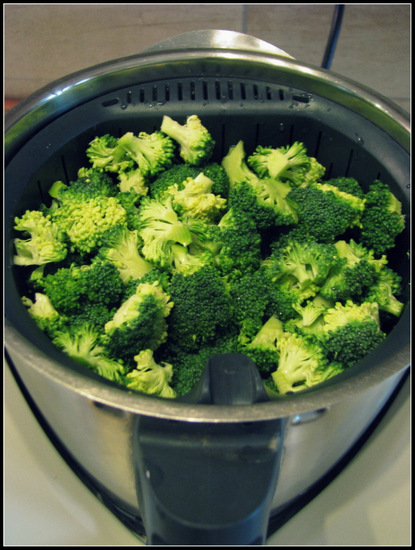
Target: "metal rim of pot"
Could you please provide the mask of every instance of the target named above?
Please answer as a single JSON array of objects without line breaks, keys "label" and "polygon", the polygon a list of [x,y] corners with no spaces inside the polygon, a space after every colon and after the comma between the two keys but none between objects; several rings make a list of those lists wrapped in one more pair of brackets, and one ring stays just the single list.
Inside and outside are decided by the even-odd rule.
[{"label": "metal rim of pot", "polygon": [[[279,78],[287,85],[305,84],[307,91],[335,101],[366,118],[381,128],[404,149],[410,151],[409,121],[404,111],[387,99],[368,88],[342,76],[295,60],[280,51],[267,47],[257,50],[262,41],[247,44],[237,40],[226,43],[226,49],[219,46],[224,36],[233,36],[226,31],[207,31],[205,35],[198,33],[194,35],[201,39],[201,45],[181,47],[181,41],[168,43],[136,55],[103,63],[64,77],[39,90],[7,113],[5,124],[5,159],[12,158],[21,145],[52,120],[92,97],[136,83],[138,75],[141,79],[154,79],[154,70],[166,78],[175,76],[178,68],[185,73],[201,66],[212,74],[224,67],[237,67],[247,73],[252,70],[266,78],[277,71]],[[247,422],[280,418],[327,406],[363,391],[404,370],[409,364],[409,306],[405,311],[384,344],[360,362],[362,368],[355,374],[352,369],[318,386],[297,394],[286,395],[275,400],[249,405],[214,405],[192,404],[135,393],[103,380],[98,380],[63,366],[67,359],[58,360],[39,349],[20,335],[18,329],[6,320],[5,329],[5,345],[19,356],[30,360],[34,368],[63,385],[93,400],[109,406],[145,416],[201,422]]]}]

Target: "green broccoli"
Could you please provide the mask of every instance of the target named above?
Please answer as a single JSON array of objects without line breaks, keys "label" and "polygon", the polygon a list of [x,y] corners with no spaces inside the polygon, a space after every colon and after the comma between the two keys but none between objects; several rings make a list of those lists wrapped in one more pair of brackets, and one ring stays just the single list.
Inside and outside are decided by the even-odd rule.
[{"label": "green broccoli", "polygon": [[336,249],[334,245],[330,243],[320,242],[311,237],[300,241],[296,240],[292,238],[285,241],[283,246],[273,248],[271,255],[267,258],[264,264],[266,266],[272,280],[277,283],[287,278],[294,279],[298,283],[299,287],[305,289],[310,286],[319,288],[324,282],[333,266],[337,265],[339,261]]},{"label": "green broccoli", "polygon": [[360,199],[365,199],[365,192],[361,185],[355,178],[351,177],[336,177],[325,181],[324,183],[336,187],[341,191],[357,197]]},{"label": "green broccoli", "polygon": [[34,301],[27,297],[22,297],[22,302],[27,308],[28,313],[34,320],[40,329],[46,333],[52,338],[65,327],[65,323],[67,322],[67,318],[59,313],[54,307],[48,296],[42,293],[37,292],[34,296]]},{"label": "green broccoli", "polygon": [[344,304],[338,302],[324,314],[323,336],[321,342],[328,361],[341,364],[345,368],[350,367],[369,353],[385,339],[386,335],[380,328],[379,307],[376,302],[365,302],[357,304],[350,299]]},{"label": "green broccoli", "polygon": [[192,235],[187,225],[180,220],[178,214],[174,211],[171,199],[167,199],[161,203],[159,200],[147,197],[142,200],[139,210],[139,224],[138,228],[139,234],[143,241],[142,253],[145,259],[156,264],[164,268],[171,268],[174,262],[173,245],[177,244],[186,247],[192,242]]},{"label": "green broccoli", "polygon": [[32,283],[44,292],[50,299],[54,307],[62,314],[71,315],[78,313],[87,303],[100,304],[110,308],[116,305],[123,293],[123,283],[115,266],[108,262],[96,257],[88,264],[82,265],[72,264],[68,267],[60,267],[55,272],[47,274],[43,277],[37,277]]},{"label": "green broccoli", "polygon": [[184,182],[189,178],[195,178],[201,173],[201,168],[187,164],[181,163],[174,164],[168,169],[161,172],[150,181],[149,186],[149,194],[153,199],[157,199],[161,201],[168,197],[171,186],[176,185],[180,191],[184,186],[183,182]]},{"label": "green broccoli", "polygon": [[148,181],[140,167],[128,170],[118,172],[118,179],[119,191],[122,193],[128,192],[132,192],[140,196],[145,196],[149,193]]},{"label": "green broccoli", "polygon": [[126,150],[119,145],[117,138],[108,134],[95,137],[90,143],[86,150],[86,154],[93,168],[103,171],[116,173],[131,169],[135,167],[134,160],[129,157],[126,153]]},{"label": "green broccoli", "polygon": [[174,273],[171,279],[170,288],[170,294],[173,305],[169,318],[169,336],[170,342],[175,342],[183,348],[189,350],[196,350],[217,338],[231,329],[233,321],[231,301],[225,283],[216,268],[207,265],[189,274]]},{"label": "green broccoli", "polygon": [[55,223],[50,214],[45,214],[38,210],[27,210],[20,218],[16,216],[14,229],[30,236],[27,239],[15,238],[14,243],[16,253],[13,259],[15,265],[23,266],[42,265],[53,262],[59,262],[65,259],[68,249],[65,235],[58,223]]},{"label": "green broccoli", "polygon": [[235,335],[232,331],[227,334],[219,335],[213,340],[197,348],[189,350],[182,347],[175,342],[170,342],[167,348],[162,350],[162,354],[165,359],[173,365],[173,378],[171,384],[178,396],[183,396],[189,393],[195,386],[199,380],[210,358],[214,355],[222,353],[236,353],[240,351],[240,346]]},{"label": "green broccoli", "polygon": [[245,159],[244,143],[240,140],[236,145],[230,148],[228,154],[223,158],[222,163],[230,181],[229,202],[229,207],[237,209],[250,216],[260,230],[266,229],[276,226],[297,224],[298,219],[297,214],[293,207],[287,202],[286,198],[291,189],[290,185],[275,178],[267,177],[261,178],[250,169]]},{"label": "green broccoli", "polygon": [[146,349],[156,350],[167,338],[167,324],[166,319],[169,315],[173,306],[169,296],[156,281],[152,284],[138,282],[136,292],[123,302],[105,326],[105,334],[103,340],[110,356],[114,358],[121,358],[127,366],[139,352]]},{"label": "green broccoli", "polygon": [[276,346],[279,355],[278,366],[271,376],[279,394],[285,394],[305,389],[323,381],[338,373],[338,369],[332,370],[326,367],[326,361],[324,352],[319,344],[305,337],[295,333],[285,333],[277,339]]},{"label": "green broccoli", "polygon": [[371,284],[366,295],[364,296],[365,301],[373,302],[377,303],[380,311],[386,312],[396,317],[399,317],[403,310],[404,304],[399,298],[401,287],[402,277],[388,266],[384,266],[377,274],[376,280]]},{"label": "green broccoli", "polygon": [[219,219],[227,203],[226,199],[212,193],[213,181],[207,177],[201,172],[194,178],[187,178],[181,185],[175,184],[168,188],[168,194],[172,199],[172,205],[176,212],[182,217],[186,216],[206,220],[213,223]]},{"label": "green broccoli", "polygon": [[402,212],[402,204],[386,184],[376,179],[369,187],[369,189],[365,196],[366,206],[360,221],[360,232],[359,241],[365,246],[374,250],[376,254],[382,255],[395,246],[396,238],[404,231],[406,220],[405,216]]},{"label": "green broccoli", "polygon": [[150,134],[145,132],[141,132],[135,135],[131,132],[126,133],[118,139],[118,146],[125,151],[126,156],[133,160],[140,170],[141,174],[145,177],[155,175],[171,166],[174,154],[174,143],[170,138],[158,130]]},{"label": "green broccoli", "polygon": [[321,242],[332,242],[345,233],[348,229],[359,226],[365,207],[365,200],[358,197],[342,191],[336,186],[325,183],[313,183],[302,187],[296,187],[289,192],[285,199],[292,205],[298,216],[299,222],[305,231]]},{"label": "green broccoli", "polygon": [[228,283],[228,292],[232,300],[233,316],[239,330],[238,339],[241,345],[245,345],[252,341],[263,325],[268,316],[270,305],[272,304],[271,283],[266,274],[264,268],[259,268],[253,272],[242,272],[240,276],[232,278]]},{"label": "green broccoli", "polygon": [[266,147],[259,145],[247,160],[248,165],[262,178],[270,177],[278,180],[292,182],[296,186],[300,184],[299,175],[303,175],[301,170],[299,174],[298,168],[310,168],[310,160],[307,154],[307,150],[304,144],[297,141],[291,145],[275,148],[270,146]]},{"label": "green broccoli", "polygon": [[323,326],[324,328],[324,315],[334,304],[330,301],[324,298],[320,293],[311,298],[301,305],[296,304],[292,307],[298,315],[289,319],[284,323],[284,329],[288,332],[298,333],[313,339],[319,340],[324,337]]},{"label": "green broccoli", "polygon": [[194,114],[187,117],[186,122],[182,125],[167,115],[163,116],[162,122],[160,128],[161,131],[174,140],[179,145],[179,153],[184,162],[191,165],[199,166],[204,163],[206,163],[211,159],[215,145],[215,141],[212,137],[209,131],[202,123],[200,118]]},{"label": "green broccoli", "polygon": [[67,328],[60,331],[53,339],[53,343],[68,355],[75,360],[86,366],[99,375],[112,381],[122,382],[125,368],[122,362],[109,357],[105,349],[100,340],[100,334],[97,329],[87,324],[80,325],[75,328]]},{"label": "green broccoli", "polygon": [[142,245],[137,230],[130,230],[124,226],[115,226],[106,233],[103,240],[103,244],[98,253],[99,257],[115,266],[119,273],[121,279],[125,284],[130,280],[140,279],[153,269],[153,264],[144,259],[140,253],[140,249]]},{"label": "green broccoli", "polygon": [[279,352],[277,348],[277,340],[285,334],[282,321],[273,316],[267,319],[251,341],[240,349],[242,352],[253,360],[263,377],[269,376],[270,372],[275,370],[278,364],[279,358]]},{"label": "green broccoli", "polygon": [[217,225],[219,230],[212,240],[215,243],[220,243],[215,259],[218,267],[222,274],[228,278],[238,277],[240,273],[256,271],[259,267],[262,259],[261,252],[261,236],[255,224],[251,218],[244,213],[232,207],[221,219]]},{"label": "green broccoli", "polygon": [[369,250],[364,247],[352,239],[348,241],[340,240],[335,242],[334,245],[341,262],[337,263],[331,270],[327,278],[321,286],[320,291],[321,295],[330,300],[335,302],[350,299],[357,299],[363,295],[374,283],[380,270],[384,267],[386,260],[385,256],[379,259],[375,259],[373,250]]},{"label": "green broccoli", "polygon": [[163,362],[160,364],[156,363],[151,349],[146,349],[141,351],[134,358],[136,365],[134,369],[126,375],[127,385],[128,388],[151,395],[155,395],[166,398],[176,398],[176,393],[170,385],[173,374],[173,365]]}]

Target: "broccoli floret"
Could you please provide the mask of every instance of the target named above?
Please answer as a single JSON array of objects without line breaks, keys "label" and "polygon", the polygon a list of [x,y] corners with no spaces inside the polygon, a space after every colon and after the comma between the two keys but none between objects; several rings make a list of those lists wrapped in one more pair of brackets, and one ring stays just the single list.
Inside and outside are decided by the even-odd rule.
[{"label": "broccoli floret", "polygon": [[262,260],[261,251],[261,236],[253,220],[242,212],[232,208],[221,218],[217,226],[219,231],[212,240],[215,243],[220,242],[220,248],[216,256],[216,263],[222,274],[230,279],[231,278],[238,277],[240,273],[247,273],[252,272],[258,269]]},{"label": "broccoli floret", "polygon": [[320,291],[321,295],[330,300],[337,301],[344,301],[348,299],[356,299],[363,295],[374,283],[380,270],[384,267],[386,260],[385,255],[380,259],[375,259],[373,250],[369,250],[364,247],[352,239],[349,241],[341,240],[337,241],[334,245],[341,261],[332,268],[326,280],[321,286]]},{"label": "broccoli floret", "polygon": [[113,317],[105,326],[105,336],[103,340],[110,356],[116,358],[120,358],[128,365],[139,352],[146,349],[155,350],[167,339],[167,326],[166,317],[168,317],[173,306],[169,296],[156,281],[152,284],[139,282],[135,293],[122,303],[115,313]]},{"label": "broccoli floret", "polygon": [[296,186],[300,185],[303,181],[304,172],[310,168],[310,159],[307,155],[307,149],[303,143],[296,141],[292,145],[276,148],[270,147],[258,146],[252,154],[248,157],[247,162],[250,167],[262,178],[269,177],[283,181],[289,181]]},{"label": "broccoli floret", "polygon": [[134,193],[139,196],[145,196],[149,193],[148,181],[143,172],[140,168],[137,168],[129,170],[123,171],[118,172],[118,180],[119,190],[121,193],[130,192]]},{"label": "broccoli floret", "polygon": [[131,158],[138,167],[144,177],[155,175],[171,166],[174,154],[174,143],[170,138],[158,130],[150,134],[145,132],[141,132],[136,135],[129,131],[118,139],[118,146],[124,150],[128,158]]},{"label": "broccoli floret", "polygon": [[401,291],[401,283],[402,279],[400,275],[393,270],[389,266],[384,266],[378,273],[375,281],[369,288],[367,293],[364,297],[365,301],[374,302],[378,304],[380,311],[386,312],[399,318],[405,304],[398,298]]},{"label": "broccoli floret", "polygon": [[392,192],[387,185],[376,179],[375,182],[369,186],[369,189],[365,196],[366,206],[360,221],[360,234],[359,241],[365,246],[374,250],[376,254],[382,255],[395,246],[396,238],[404,231],[406,222],[405,216],[402,212],[402,204]]},{"label": "broccoli floret", "polygon": [[185,163],[198,166],[209,161],[213,153],[215,141],[209,131],[202,123],[199,117],[195,114],[187,117],[186,122],[182,125],[167,115],[163,116],[160,130],[176,142],[179,147],[179,154]]},{"label": "broccoli floret", "polygon": [[59,192],[72,193],[77,195],[81,193],[86,197],[90,197],[103,196],[107,197],[114,196],[118,193],[118,187],[117,185],[109,174],[98,169],[82,167],[78,171],[78,178],[70,183],[66,188],[62,187]]},{"label": "broccoli floret", "polygon": [[337,373],[326,368],[327,362],[321,346],[317,343],[298,334],[292,333],[286,333],[277,339],[276,346],[279,354],[278,367],[271,375],[278,392],[284,394],[305,389],[318,383]]},{"label": "broccoli floret", "polygon": [[225,170],[221,164],[214,162],[210,162],[207,164],[203,165],[202,169],[205,176],[212,180],[213,184],[211,190],[215,195],[220,195],[223,199],[228,197],[230,182],[229,184],[229,179]]},{"label": "broccoli floret", "polygon": [[59,313],[54,307],[46,294],[40,293],[35,293],[33,301],[27,297],[22,297],[22,303],[28,308],[27,311],[34,320],[40,329],[46,333],[52,338],[60,331],[64,328],[67,318]]},{"label": "broccoli floret", "polygon": [[349,299],[345,304],[338,302],[333,308],[329,308],[324,316],[323,336],[321,340],[328,360],[340,363],[345,368],[349,367],[364,357],[385,339],[386,335],[380,328],[379,311],[378,303],[372,302],[364,302],[358,305]]},{"label": "broccoli floret", "polygon": [[201,168],[187,164],[182,163],[172,164],[170,168],[158,174],[149,184],[149,194],[153,199],[164,200],[169,194],[169,188],[173,185],[177,185],[179,190],[184,188],[183,182],[190,178],[196,178],[201,171]]},{"label": "broccoli floret", "polygon": [[60,230],[66,234],[70,242],[70,250],[79,252],[82,254],[94,253],[101,244],[103,235],[112,227],[119,224],[126,225],[127,221],[127,213],[116,197],[97,197],[86,199],[82,195],[76,196],[72,193],[67,195],[62,195],[62,199],[58,207],[51,208],[51,216],[52,222],[56,223]]},{"label": "broccoli floret", "polygon": [[61,330],[53,339],[54,344],[75,360],[86,366],[99,375],[112,381],[121,382],[125,369],[123,363],[108,357],[105,348],[100,341],[100,333],[96,328],[86,324]]},{"label": "broccoli floret", "polygon": [[332,267],[338,263],[338,257],[336,249],[334,245],[330,243],[320,243],[311,237],[300,241],[289,239],[285,240],[283,246],[273,248],[272,254],[266,259],[264,264],[267,268],[270,276],[273,281],[277,283],[287,278],[294,279],[298,282],[299,287],[305,289],[310,286],[318,287],[322,285],[326,279]]},{"label": "broccoli floret", "polygon": [[152,349],[146,349],[137,354],[134,358],[136,365],[134,369],[126,375],[127,383],[128,388],[152,395],[155,395],[166,398],[176,398],[176,393],[170,385],[173,374],[173,368],[171,364],[163,362],[159,364],[155,361]]},{"label": "broccoli floret", "polygon": [[13,259],[13,264],[21,266],[42,265],[54,262],[59,262],[65,259],[67,255],[68,249],[64,233],[58,224],[53,221],[51,216],[36,210],[27,210],[20,218],[16,216],[14,229],[30,236],[26,239],[15,238],[14,243],[16,253]]},{"label": "broccoli floret", "polygon": [[252,273],[246,272],[241,273],[240,277],[233,278],[228,284],[228,291],[232,301],[233,315],[239,330],[238,340],[243,346],[252,341],[263,325],[267,317],[272,297],[270,289],[271,284],[264,269],[260,268]]},{"label": "broccoli floret", "polygon": [[317,294],[316,296],[308,300],[302,305],[297,304],[292,307],[298,315],[288,320],[284,325],[284,329],[288,332],[292,332],[300,334],[319,341],[324,337],[323,329],[324,323],[324,314],[333,306],[332,302],[322,297],[321,294]]},{"label": "broccoli floret", "polygon": [[277,341],[284,333],[283,322],[273,316],[266,320],[251,342],[244,346],[241,351],[253,360],[263,377],[267,376],[270,372],[275,370],[278,364],[279,358],[279,353],[277,347]]},{"label": "broccoli floret", "polygon": [[175,184],[170,187],[167,192],[172,199],[172,204],[176,212],[181,216],[187,216],[199,219],[203,219],[213,223],[219,218],[227,203],[226,199],[214,194],[212,191],[213,181],[206,176],[202,172],[194,178],[187,178],[181,185]]},{"label": "broccoli floret", "polygon": [[147,197],[142,200],[139,211],[139,224],[138,228],[139,234],[143,241],[142,253],[145,259],[156,264],[164,268],[170,268],[174,263],[174,254],[173,245],[177,244],[186,247],[192,242],[192,235],[187,225],[180,220],[178,215],[174,210],[170,198],[162,202],[158,200]]},{"label": "broccoli floret", "polygon": [[296,309],[300,306],[307,300],[314,297],[318,292],[318,287],[312,284],[306,286],[300,285],[294,277],[287,276],[279,280],[278,283],[274,283],[270,291],[272,297],[270,305],[269,311],[279,319],[284,322],[296,317],[298,313]]},{"label": "broccoli floret", "polygon": [[337,177],[325,181],[326,184],[338,187],[340,191],[353,195],[361,199],[365,199],[365,192],[360,184],[355,178],[351,177]]},{"label": "broccoli floret", "polygon": [[223,353],[236,353],[240,351],[240,346],[234,333],[230,333],[219,336],[212,341],[192,350],[185,349],[173,342],[170,342],[166,350],[162,350],[162,356],[173,365],[173,378],[171,384],[176,392],[177,396],[183,396],[190,392],[198,382],[209,360],[213,355]]},{"label": "broccoli floret", "polygon": [[224,282],[217,270],[210,266],[205,266],[190,274],[176,273],[171,277],[170,291],[171,299],[174,305],[169,316],[169,339],[184,349],[191,350],[196,350],[229,331],[233,323],[231,301]]},{"label": "broccoli floret", "polygon": [[79,311],[85,298],[87,289],[86,284],[86,279],[83,271],[79,265],[73,263],[66,267],[60,267],[53,273],[49,273],[44,276],[37,276],[32,281],[35,287],[47,295],[56,309],[61,313],[65,315],[72,315]]},{"label": "broccoli floret", "polygon": [[351,228],[358,226],[365,208],[365,200],[340,190],[335,186],[327,184],[315,183],[292,189],[288,194],[286,198],[298,214],[299,222],[306,232],[323,242],[332,242]]},{"label": "broccoli floret", "polygon": [[137,230],[130,230],[124,226],[116,226],[105,234],[103,245],[99,251],[99,257],[107,261],[116,267],[119,273],[121,279],[125,284],[130,280],[140,279],[153,269],[153,265],[142,257],[139,251],[142,245]]},{"label": "broccoli floret", "polygon": [[90,143],[86,150],[86,154],[94,169],[110,172],[121,172],[135,167],[134,162],[126,153],[125,149],[120,146],[117,138],[108,134],[95,137]]},{"label": "broccoli floret", "polygon": [[239,210],[250,216],[260,230],[276,226],[296,224],[298,220],[297,214],[290,204],[286,201],[286,197],[291,189],[290,185],[277,179],[269,177],[260,178],[249,167],[245,159],[244,143],[240,140],[236,145],[230,148],[228,154],[223,158],[222,163],[230,182],[229,207]]},{"label": "broccoli floret", "polygon": [[35,286],[41,289],[50,299],[55,308],[62,314],[71,315],[78,313],[87,303],[98,304],[109,307],[115,306],[123,294],[123,283],[115,266],[98,258],[94,258],[91,263],[79,266],[73,263],[68,267],[60,267],[53,273],[47,274],[43,277],[37,277],[33,282]]}]

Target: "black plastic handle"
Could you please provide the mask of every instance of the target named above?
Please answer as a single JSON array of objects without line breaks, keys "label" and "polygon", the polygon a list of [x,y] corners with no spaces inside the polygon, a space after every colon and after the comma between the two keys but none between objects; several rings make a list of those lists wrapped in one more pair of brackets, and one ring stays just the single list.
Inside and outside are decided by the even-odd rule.
[{"label": "black plastic handle", "polygon": [[[149,545],[259,545],[265,542],[272,500],[275,493],[282,447],[284,420],[279,420],[244,423],[205,423],[168,420],[139,416],[136,421],[133,446],[135,455],[137,488],[142,517]],[[267,399],[263,385],[255,364],[246,356],[238,354],[224,354],[212,357],[208,363],[201,380],[190,398],[202,403],[247,405]]]}]

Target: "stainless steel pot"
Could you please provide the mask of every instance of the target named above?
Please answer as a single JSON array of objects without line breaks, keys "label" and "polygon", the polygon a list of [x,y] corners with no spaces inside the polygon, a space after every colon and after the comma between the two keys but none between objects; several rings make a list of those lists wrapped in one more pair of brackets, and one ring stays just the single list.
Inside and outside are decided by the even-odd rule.
[{"label": "stainless steel pot", "polygon": [[[204,384],[208,392],[194,400],[165,400],[130,392],[91,374],[58,351],[36,327],[20,302],[21,281],[11,265],[12,249],[6,246],[6,301],[5,344],[15,373],[57,444],[104,494],[138,526],[143,520],[149,544],[244,544],[264,542],[269,522],[332,469],[372,423],[394,391],[409,365],[409,305],[383,344],[353,368],[319,386],[300,393],[269,400],[264,395],[253,368],[238,357],[228,357],[224,370],[215,359]],[[333,176],[353,174],[366,186],[378,176],[388,183],[403,203],[404,211],[409,217],[409,119],[402,110],[379,94],[339,75],[296,61],[280,50],[254,38],[227,31],[205,31],[179,36],[140,54],[95,66],[50,84],[10,111],[6,117],[5,152],[6,169],[5,242],[12,243],[14,216],[42,200],[42,185],[75,174],[87,143],[98,133],[156,128],[164,113],[180,119],[197,112],[215,135],[219,156],[243,134],[247,148],[268,141],[283,144],[300,138]],[[401,236],[391,258],[408,285],[409,232]],[[235,390],[231,378],[233,372],[244,375],[244,391]],[[230,387],[226,396],[214,389]]]}]

